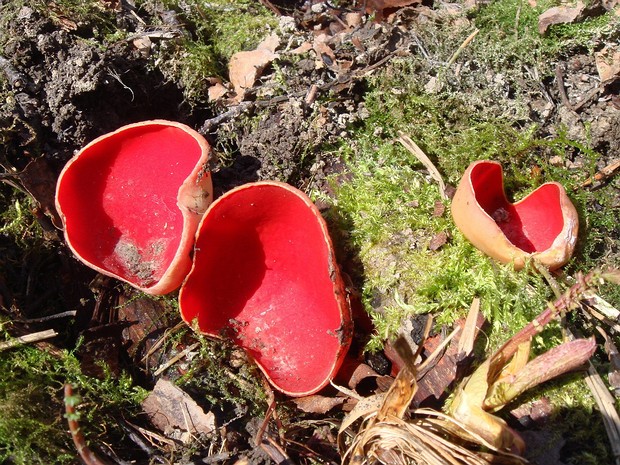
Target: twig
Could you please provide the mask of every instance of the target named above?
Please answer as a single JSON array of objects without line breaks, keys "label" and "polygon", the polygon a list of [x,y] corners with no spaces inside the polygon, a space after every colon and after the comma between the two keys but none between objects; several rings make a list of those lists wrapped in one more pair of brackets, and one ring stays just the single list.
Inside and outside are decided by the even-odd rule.
[{"label": "twig", "polygon": [[465,40],[453,54],[451,58],[449,60],[446,66],[446,69],[450,68],[451,66],[462,52],[471,42],[480,31],[479,29],[475,29]]},{"label": "twig", "polygon": [[43,317],[23,320],[24,323],[39,323],[62,318],[74,316],[78,313],[75,309]]},{"label": "twig", "polygon": [[64,391],[64,397],[66,416],[71,434],[78,453],[86,465],[109,465],[109,463],[101,459],[86,445],[86,441],[77,421],[79,416],[75,410],[76,399],[73,395],[72,385],[68,384],[65,384]]},{"label": "twig", "polygon": [[582,183],[580,187],[587,187],[591,185],[595,182],[605,181],[613,175],[620,170],[620,159],[616,159],[616,160],[606,166]]},{"label": "twig", "polygon": [[48,330],[37,332],[29,334],[5,341],[0,343],[0,351],[12,348],[19,345],[34,342],[36,342],[54,337],[58,334],[55,330]]},{"label": "twig", "polygon": [[200,133],[204,135],[210,132],[214,128],[240,115],[245,111],[254,107],[255,102],[249,101],[244,101],[221,114],[207,120],[203,124],[198,131]]},{"label": "twig", "polygon": [[600,92],[602,91],[603,87],[599,85],[599,86],[596,87],[587,92],[584,97],[582,97],[580,101],[576,103],[573,107],[574,111],[578,112],[583,106],[590,102],[593,98],[597,97]]},{"label": "twig", "polygon": [[570,110],[574,112],[575,110],[568,97],[566,91],[564,84],[563,74],[562,71],[561,66],[558,62],[555,67],[555,72],[556,82],[558,89],[559,95],[563,105]]}]

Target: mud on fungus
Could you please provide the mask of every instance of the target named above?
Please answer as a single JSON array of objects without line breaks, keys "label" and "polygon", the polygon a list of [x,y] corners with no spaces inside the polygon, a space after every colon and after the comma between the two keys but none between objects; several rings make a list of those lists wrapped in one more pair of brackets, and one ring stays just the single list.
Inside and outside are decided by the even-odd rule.
[{"label": "mud on fungus", "polygon": [[245,349],[276,388],[290,396],[302,396],[316,392],[326,385],[340,367],[351,340],[352,322],[344,287],[326,225],[317,208],[304,193],[284,183],[264,181],[244,185],[230,191],[213,203],[205,215],[198,230],[193,267],[180,292],[179,301],[183,319],[204,334],[229,337]]},{"label": "mud on fungus", "polygon": [[504,189],[502,168],[499,163],[482,159],[471,164],[464,173],[452,202],[452,215],[456,225],[466,237],[479,249],[493,258],[503,263],[513,262],[515,269],[521,269],[525,264],[526,259],[530,257],[552,270],[561,267],[570,259],[575,247],[578,230],[578,215],[562,185],[556,182],[545,183],[521,200],[513,204],[507,200]]},{"label": "mud on fungus", "polygon": [[209,145],[200,134],[183,124],[161,120],[152,120],[128,125],[96,139],[83,148],[67,163],[59,177],[56,193],[56,205],[63,222],[66,241],[76,256],[87,265],[104,274],[120,279],[150,294],[163,294],[178,288],[191,267],[191,249],[198,224],[212,199],[211,177],[206,165],[210,151]]}]

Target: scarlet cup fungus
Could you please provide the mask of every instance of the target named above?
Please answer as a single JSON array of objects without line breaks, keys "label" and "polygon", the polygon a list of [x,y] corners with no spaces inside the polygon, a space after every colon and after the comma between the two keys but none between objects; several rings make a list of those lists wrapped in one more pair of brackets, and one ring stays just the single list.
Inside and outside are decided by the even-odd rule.
[{"label": "scarlet cup fungus", "polygon": [[220,337],[229,337],[246,350],[273,385],[282,392],[292,396],[308,395],[318,391],[332,379],[342,362],[351,340],[352,326],[350,310],[326,225],[317,208],[305,194],[285,183],[265,181],[243,185],[228,192],[210,206],[199,227],[192,270],[180,290],[179,302],[183,319],[204,334]]},{"label": "scarlet cup fungus", "polygon": [[183,124],[161,120],[152,120],[128,125],[96,139],[83,148],[67,163],[59,177],[56,193],[56,205],[63,222],[66,241],[76,256],[87,265],[102,273],[125,281],[150,294],[163,294],[178,288],[191,267],[191,251],[197,226],[212,198],[212,186],[207,164],[210,148],[205,139],[197,132]]},{"label": "scarlet cup fungus", "polygon": [[502,167],[498,162],[482,160],[471,164],[463,175],[452,202],[452,215],[456,225],[466,237],[479,249],[493,258],[503,263],[513,262],[515,269],[521,269],[525,264],[526,259],[530,257],[552,270],[561,267],[570,259],[575,247],[578,230],[578,215],[563,186],[556,182],[545,183],[520,201],[512,204],[507,200],[504,189]]}]

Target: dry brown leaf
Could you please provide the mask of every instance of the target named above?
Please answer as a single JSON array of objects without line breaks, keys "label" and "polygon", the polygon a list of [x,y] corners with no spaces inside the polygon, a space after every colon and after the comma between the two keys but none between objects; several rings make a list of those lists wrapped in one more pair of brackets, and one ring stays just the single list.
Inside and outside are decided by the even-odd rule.
[{"label": "dry brown leaf", "polygon": [[609,46],[604,48],[600,51],[595,53],[595,60],[598,73],[602,84],[607,84],[620,78],[620,47]]},{"label": "dry brown leaf", "polygon": [[306,41],[307,42],[304,42],[296,48],[290,51],[292,52],[289,52],[296,55],[299,54],[303,54],[311,50],[312,50],[313,47],[311,43]]},{"label": "dry brown leaf", "polygon": [[550,8],[539,16],[538,24],[539,34],[545,34],[549,26],[559,24],[572,23],[582,18],[582,15],[585,9],[585,4],[580,0],[575,7],[562,6]]},{"label": "dry brown leaf", "polygon": [[363,16],[361,12],[349,12],[344,15],[344,21],[346,25],[350,28],[354,28],[359,26],[362,24],[363,20]]},{"label": "dry brown leaf", "polygon": [[319,34],[315,39],[313,44],[313,48],[317,56],[316,61],[316,65],[317,69],[320,69],[326,65],[331,66],[336,64],[336,57],[333,51],[327,42],[330,40],[330,37],[325,34]]},{"label": "dry brown leaf", "polygon": [[368,378],[375,378],[380,377],[378,373],[368,365],[357,360],[351,359],[346,359],[339,370],[337,378],[337,382],[342,385],[346,385],[350,389],[355,390],[360,382]]},{"label": "dry brown leaf", "polygon": [[41,157],[33,160],[17,175],[22,187],[31,195],[38,205],[39,212],[33,212],[44,214],[52,223],[57,228],[62,228],[62,222],[59,217],[55,207],[55,192],[56,180],[51,168],[45,159]]},{"label": "dry brown leaf", "polygon": [[422,0],[367,0],[365,4],[366,6],[366,13],[371,14],[375,14],[375,21],[380,21],[383,19],[385,10],[391,9],[395,9],[422,3]]},{"label": "dry brown leaf", "polygon": [[205,414],[203,410],[188,394],[168,380],[159,379],[152,391],[142,404],[142,408],[154,425],[170,437],[177,437],[178,432],[184,433],[179,439],[190,439],[189,435],[200,433],[207,434],[215,430],[215,415],[211,412]]},{"label": "dry brown leaf", "polygon": [[429,250],[433,251],[437,251],[438,250],[442,247],[448,242],[449,236],[447,232],[443,231],[439,233],[438,233],[432,237],[430,242],[429,245]]},{"label": "dry brown leaf", "polygon": [[328,397],[320,395],[312,395],[293,399],[293,401],[300,410],[307,413],[311,413],[324,414],[335,407],[343,404],[347,398],[343,397]]},{"label": "dry brown leaf", "polygon": [[255,50],[238,52],[231,57],[229,64],[229,79],[236,94],[233,100],[236,104],[244,99],[247,89],[253,87],[256,81],[263,71],[278,55],[275,50],[279,44],[279,38],[275,35],[271,35],[258,45]]},{"label": "dry brown leaf", "polygon": [[208,95],[209,101],[214,102],[219,100],[223,98],[227,94],[228,90],[221,82],[217,82],[208,88]]}]

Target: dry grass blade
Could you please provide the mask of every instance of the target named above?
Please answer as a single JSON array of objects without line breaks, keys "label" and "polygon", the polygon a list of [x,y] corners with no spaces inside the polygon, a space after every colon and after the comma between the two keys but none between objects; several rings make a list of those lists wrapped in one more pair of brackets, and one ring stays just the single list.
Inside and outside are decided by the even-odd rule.
[{"label": "dry grass blade", "polygon": [[393,417],[378,422],[363,430],[363,434],[358,435],[343,457],[343,463],[359,465],[373,464],[460,465],[485,465],[494,464],[521,465],[528,462],[524,459],[515,455],[503,452],[498,450],[461,424],[448,416],[429,409],[419,409],[413,412],[413,418],[409,421]]},{"label": "dry grass blade", "polygon": [[399,142],[412,154],[428,169],[433,179],[439,184],[440,194],[443,199],[448,199],[446,192],[446,186],[440,173],[433,163],[417,144],[408,136],[400,131],[399,136],[396,140]]},{"label": "dry grass blade", "polygon": [[603,421],[608,435],[610,444],[614,458],[615,465],[620,465],[620,417],[615,407],[615,402],[606,385],[596,371],[593,365],[590,362],[586,379],[588,386],[594,397],[603,417]]}]

